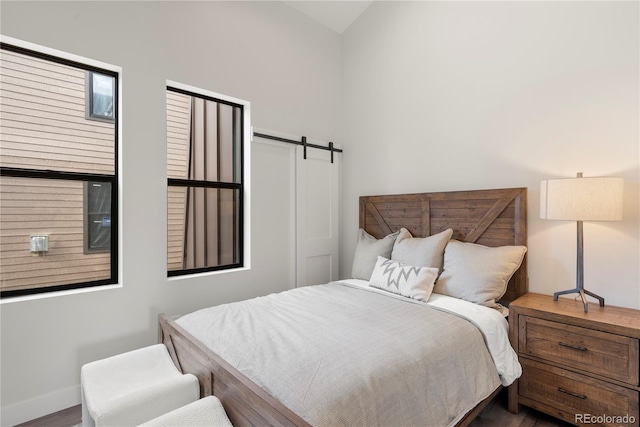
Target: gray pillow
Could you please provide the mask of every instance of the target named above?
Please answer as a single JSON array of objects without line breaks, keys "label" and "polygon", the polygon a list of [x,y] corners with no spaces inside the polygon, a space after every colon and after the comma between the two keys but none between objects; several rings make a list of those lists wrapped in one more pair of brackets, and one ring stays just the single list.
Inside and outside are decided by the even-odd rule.
[{"label": "gray pillow", "polygon": [[400,231],[388,235],[381,239],[377,239],[369,234],[363,229],[359,228],[358,232],[357,241],[352,268],[352,278],[365,280],[369,281],[374,269],[379,256],[390,258],[394,243]]},{"label": "gray pillow", "polygon": [[422,238],[414,238],[407,229],[402,228],[395,242],[391,256],[392,260],[408,265],[420,267],[426,267],[442,269],[445,248],[453,233],[453,229],[448,229],[434,235]]},{"label": "gray pillow", "polygon": [[446,246],[444,256],[444,269],[436,283],[433,292],[458,298],[482,305],[495,308],[501,307],[496,302],[505,294],[509,280],[522,263],[527,249],[525,246],[511,246],[489,247],[482,245],[451,240]]}]

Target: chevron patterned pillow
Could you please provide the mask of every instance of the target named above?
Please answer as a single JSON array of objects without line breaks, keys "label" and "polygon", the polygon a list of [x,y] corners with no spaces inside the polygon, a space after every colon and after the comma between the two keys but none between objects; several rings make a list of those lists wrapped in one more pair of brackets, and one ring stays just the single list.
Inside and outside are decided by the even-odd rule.
[{"label": "chevron patterned pillow", "polygon": [[433,289],[434,284],[439,272],[439,268],[409,266],[380,256],[379,255],[373,273],[369,282],[370,286],[397,294],[406,297],[427,302]]}]

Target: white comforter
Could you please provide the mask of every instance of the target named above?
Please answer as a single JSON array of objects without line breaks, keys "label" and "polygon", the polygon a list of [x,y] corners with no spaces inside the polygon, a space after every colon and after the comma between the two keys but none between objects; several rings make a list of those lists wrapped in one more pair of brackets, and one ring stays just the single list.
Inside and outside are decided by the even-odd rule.
[{"label": "white comforter", "polygon": [[[277,399],[314,426],[436,426],[453,425],[500,384],[507,384],[519,375],[519,366],[506,339],[505,320],[480,306],[478,310],[434,294],[428,305],[352,283],[337,282],[324,285],[312,286],[244,301],[207,308],[182,317],[176,322]],[[450,310],[465,311],[463,316]]]},{"label": "white comforter", "polygon": [[[470,321],[482,332],[488,349],[492,357],[503,386],[508,386],[521,376],[522,370],[516,354],[509,341],[508,334],[508,322],[498,310],[440,294],[432,293],[427,303],[415,301],[419,304],[424,304],[456,314],[465,318]],[[343,280],[343,283],[388,295],[390,293],[369,286],[367,281],[355,279]],[[403,298],[392,294],[390,296],[398,298]]]}]

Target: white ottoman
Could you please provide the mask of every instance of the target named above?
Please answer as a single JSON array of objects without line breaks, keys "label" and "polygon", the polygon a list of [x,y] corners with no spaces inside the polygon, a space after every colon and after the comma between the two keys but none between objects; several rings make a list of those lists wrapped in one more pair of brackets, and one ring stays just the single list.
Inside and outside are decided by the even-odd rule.
[{"label": "white ottoman", "polygon": [[116,427],[135,426],[193,402],[199,398],[199,386],[197,378],[190,374],[183,375],[178,371],[163,344],[158,344],[86,364],[81,368],[82,418],[84,427]]},{"label": "white ottoman", "polygon": [[142,424],[140,427],[233,427],[227,416],[225,411],[221,403],[217,397],[212,396],[208,396],[199,400]]}]

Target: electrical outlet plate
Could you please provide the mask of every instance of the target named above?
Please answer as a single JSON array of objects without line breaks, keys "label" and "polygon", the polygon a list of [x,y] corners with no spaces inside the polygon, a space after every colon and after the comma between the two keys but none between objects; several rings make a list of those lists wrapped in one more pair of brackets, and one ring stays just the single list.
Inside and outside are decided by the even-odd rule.
[{"label": "electrical outlet plate", "polygon": [[49,235],[30,235],[30,251],[38,253],[47,252],[49,249]]}]

